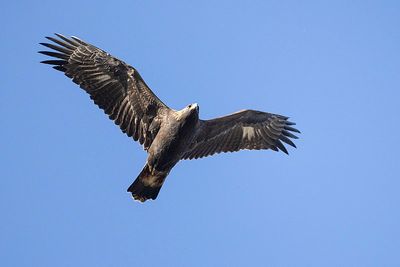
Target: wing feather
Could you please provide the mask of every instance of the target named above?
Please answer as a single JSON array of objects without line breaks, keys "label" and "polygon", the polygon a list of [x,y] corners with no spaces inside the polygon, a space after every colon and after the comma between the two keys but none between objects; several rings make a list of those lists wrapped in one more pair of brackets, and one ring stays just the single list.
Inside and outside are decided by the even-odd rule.
[{"label": "wing feather", "polygon": [[287,154],[289,153],[282,142],[291,146],[296,147],[294,143],[288,138],[298,139],[292,132],[301,133],[290,125],[294,125],[294,123],[287,121],[288,117],[259,111],[249,110],[245,110],[227,116],[211,120],[201,120],[194,140],[187,151],[183,154],[182,159],[188,159],[199,158],[223,152],[232,152],[244,149],[254,150],[269,149],[276,151],[280,150]]},{"label": "wing feather", "polygon": [[[39,53],[49,56],[56,59],[42,61],[42,63],[53,65],[55,69],[63,72],[90,95],[90,98],[118,125],[124,133],[143,144],[145,149],[148,149],[155,137],[159,129],[153,129],[149,132],[149,126],[155,120],[161,120],[169,109],[149,88],[136,70],[122,61],[110,55],[104,51],[75,37],[68,38],[60,34],[55,35],[59,38],[49,37],[45,37],[54,43],[40,43],[44,46],[54,51],[40,51]],[[156,123],[154,127],[159,127],[160,123]]]}]

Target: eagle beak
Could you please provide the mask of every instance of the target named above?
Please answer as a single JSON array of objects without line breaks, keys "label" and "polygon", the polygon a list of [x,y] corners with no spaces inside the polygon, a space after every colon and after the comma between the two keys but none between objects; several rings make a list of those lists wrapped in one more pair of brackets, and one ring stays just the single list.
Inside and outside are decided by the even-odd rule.
[{"label": "eagle beak", "polygon": [[192,106],[192,108],[197,110],[198,112],[199,108],[199,107],[197,103],[194,103]]}]

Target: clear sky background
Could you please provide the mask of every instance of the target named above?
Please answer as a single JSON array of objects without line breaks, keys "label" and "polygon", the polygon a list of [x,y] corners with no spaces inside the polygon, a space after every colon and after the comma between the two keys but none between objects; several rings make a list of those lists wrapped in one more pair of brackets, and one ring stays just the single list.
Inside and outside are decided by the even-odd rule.
[{"label": "clear sky background", "polygon": [[[0,266],[400,266],[400,162],[399,158],[400,46],[400,1],[95,1],[1,1],[1,36],[0,121],[0,210]],[[45,37],[55,32],[78,36],[135,66],[152,89],[169,106],[178,109],[198,101],[202,119],[212,118],[246,108],[258,109],[290,116],[302,132],[296,149],[289,149],[289,156],[271,151],[249,151],[220,155],[200,160],[180,162],[171,172],[156,201],[141,204],[133,201],[126,190],[144,165],[146,155],[140,146],[127,137],[90,101],[88,96],[61,73],[38,63],[46,57],[37,53]]]}]

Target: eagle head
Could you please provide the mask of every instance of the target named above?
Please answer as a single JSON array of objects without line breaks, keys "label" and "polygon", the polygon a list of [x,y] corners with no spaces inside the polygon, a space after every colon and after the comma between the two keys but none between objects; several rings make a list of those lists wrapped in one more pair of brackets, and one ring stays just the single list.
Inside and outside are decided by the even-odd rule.
[{"label": "eagle head", "polygon": [[187,106],[181,110],[177,111],[176,114],[178,120],[191,120],[193,119],[198,120],[199,116],[199,107],[197,103],[195,103]]},{"label": "eagle head", "polygon": [[199,117],[199,107],[197,103],[193,103],[195,104],[191,104],[187,106],[188,112],[189,113],[188,116],[189,117],[195,118],[197,121]]},{"label": "eagle head", "polygon": [[188,105],[186,108],[190,110],[191,112],[196,111],[196,113],[199,113],[199,107],[197,103],[193,103],[193,104]]}]

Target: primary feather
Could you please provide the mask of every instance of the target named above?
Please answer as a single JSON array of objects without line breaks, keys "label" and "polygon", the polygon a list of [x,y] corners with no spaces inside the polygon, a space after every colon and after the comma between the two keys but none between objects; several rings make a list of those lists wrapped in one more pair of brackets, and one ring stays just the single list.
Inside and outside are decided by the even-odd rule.
[{"label": "primary feather", "polygon": [[252,110],[245,110],[230,115],[210,120],[200,121],[200,126],[198,130],[194,141],[191,145],[190,149],[183,155],[182,159],[195,159],[212,155],[216,153],[225,152],[232,152],[244,149],[252,150],[271,149],[276,151],[281,150],[287,154],[289,153],[281,141],[294,147],[296,146],[289,138],[298,138],[289,131],[300,132],[296,129],[289,127],[294,123],[287,121],[288,117]]},{"label": "primary feather", "polygon": [[[143,144],[145,149],[148,149],[157,133],[159,126],[157,121],[159,116],[166,112],[169,108],[163,103],[158,98],[150,89],[143,80],[138,72],[132,67],[98,48],[75,37],[67,38],[60,34],[56,34],[60,39],[50,37],[46,37],[60,46],[44,43],[41,44],[59,52],[40,51],[39,53],[61,59],[62,60],[50,60],[42,61],[42,63],[54,65],[54,68],[63,72],[90,95],[90,98],[118,125],[124,133]],[[152,124],[151,131],[149,129]]]}]

